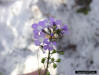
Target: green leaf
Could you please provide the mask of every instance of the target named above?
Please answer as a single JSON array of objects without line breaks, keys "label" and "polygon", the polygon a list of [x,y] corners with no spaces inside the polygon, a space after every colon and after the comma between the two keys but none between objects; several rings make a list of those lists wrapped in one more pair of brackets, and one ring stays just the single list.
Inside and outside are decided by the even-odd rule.
[{"label": "green leaf", "polygon": [[55,61],[57,62],[61,62],[61,59],[60,58]]},{"label": "green leaf", "polygon": [[53,49],[52,54],[56,53],[56,50],[54,50]]},{"label": "green leaf", "polygon": [[56,68],[57,66],[57,64],[53,63],[53,68]]},{"label": "green leaf", "polygon": [[47,72],[47,75],[50,75],[50,72]]},{"label": "green leaf", "polygon": [[43,63],[43,65],[46,59],[44,58],[42,58],[41,63]]},{"label": "green leaf", "polygon": [[62,51],[57,51],[57,53],[61,54],[59,55],[64,55],[64,52]]},{"label": "green leaf", "polygon": [[51,60],[53,63],[55,59],[53,58],[51,58]]}]

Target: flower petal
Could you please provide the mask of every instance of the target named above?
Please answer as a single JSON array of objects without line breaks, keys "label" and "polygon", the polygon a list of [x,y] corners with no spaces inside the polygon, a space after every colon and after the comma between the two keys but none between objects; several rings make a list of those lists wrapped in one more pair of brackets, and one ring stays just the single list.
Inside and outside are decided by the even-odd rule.
[{"label": "flower petal", "polygon": [[56,20],[55,24],[56,22],[56,25],[62,25],[62,24],[61,20]]},{"label": "flower petal", "polygon": [[43,48],[45,50],[46,50],[50,47],[48,45],[44,45]]},{"label": "flower petal", "polygon": [[51,43],[47,40],[49,39],[44,39],[43,43],[46,44],[50,45],[49,44]]},{"label": "flower petal", "polygon": [[40,37],[45,37],[45,33],[41,31],[40,33]]},{"label": "flower petal", "polygon": [[61,28],[65,31],[69,30],[68,29],[67,25],[65,25]]},{"label": "flower petal", "polygon": [[41,43],[39,40],[34,40],[35,45],[39,46]]},{"label": "flower petal", "polygon": [[53,48],[54,47],[50,46],[49,45],[48,50],[53,50]]},{"label": "flower petal", "polygon": [[56,46],[58,44],[55,42],[55,41],[51,43]]},{"label": "flower petal", "polygon": [[37,28],[38,24],[32,24],[32,28],[34,29]]}]

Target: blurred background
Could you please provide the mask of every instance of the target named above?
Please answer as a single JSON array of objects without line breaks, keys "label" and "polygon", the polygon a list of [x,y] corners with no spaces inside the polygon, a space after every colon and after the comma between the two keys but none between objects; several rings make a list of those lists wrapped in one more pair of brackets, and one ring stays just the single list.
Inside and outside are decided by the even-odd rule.
[{"label": "blurred background", "polygon": [[[35,46],[33,42],[33,36],[32,27],[31,27],[33,23],[37,23],[39,21],[50,17],[54,17],[55,19],[62,20],[63,24],[66,24],[68,27],[69,31],[67,35],[60,41],[58,45],[58,49],[61,50],[65,51],[65,54],[62,56],[56,55],[53,57],[57,58],[61,58],[62,60],[61,64],[60,62],[57,69],[52,69],[52,66],[50,66],[50,69],[51,75],[76,75],[75,72],[75,70],[96,70],[97,72],[97,74],[95,75],[99,75],[98,71],[99,71],[99,24],[99,0],[0,0],[0,75],[15,75],[27,73],[35,71],[39,68],[42,68],[43,65],[39,63],[41,58],[45,56],[47,54],[43,54],[42,51],[38,50],[38,47]],[[94,74],[89,74],[92,75]]]}]

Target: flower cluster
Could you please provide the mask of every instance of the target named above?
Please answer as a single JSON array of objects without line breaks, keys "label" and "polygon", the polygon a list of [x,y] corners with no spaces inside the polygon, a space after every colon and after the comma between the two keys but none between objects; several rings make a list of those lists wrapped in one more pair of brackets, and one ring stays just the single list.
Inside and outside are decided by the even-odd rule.
[{"label": "flower cluster", "polygon": [[67,29],[68,31],[67,26],[68,25],[63,25],[61,21],[62,20],[55,20],[55,19],[51,17],[51,18],[41,21],[37,24],[34,24],[32,25],[34,37],[34,41],[35,45],[40,46],[45,50],[52,50],[55,48],[53,47],[57,45],[56,44],[57,40],[63,37],[63,34],[67,33]]}]

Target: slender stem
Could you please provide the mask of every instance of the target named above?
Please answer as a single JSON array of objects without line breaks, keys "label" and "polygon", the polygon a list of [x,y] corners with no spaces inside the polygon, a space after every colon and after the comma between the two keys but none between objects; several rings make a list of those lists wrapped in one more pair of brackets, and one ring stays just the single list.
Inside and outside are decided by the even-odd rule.
[{"label": "slender stem", "polygon": [[46,69],[44,75],[47,75],[49,65],[50,55],[50,49],[48,53],[47,64]]},{"label": "slender stem", "polygon": [[[44,75],[47,75],[49,65],[50,55],[50,49],[48,52],[47,63],[46,69]],[[50,36],[51,34],[51,32],[49,28],[48,29],[50,32]],[[51,42],[52,40],[52,35],[51,37]]]}]

